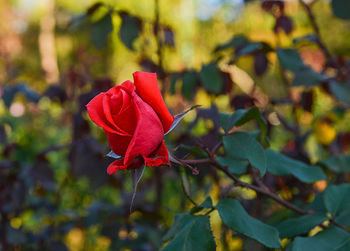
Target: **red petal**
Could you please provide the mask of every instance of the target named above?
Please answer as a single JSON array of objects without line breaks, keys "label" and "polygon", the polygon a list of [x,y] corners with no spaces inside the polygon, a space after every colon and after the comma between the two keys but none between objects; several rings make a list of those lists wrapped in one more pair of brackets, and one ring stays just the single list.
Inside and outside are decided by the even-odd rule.
[{"label": "red petal", "polygon": [[116,121],[113,118],[111,110],[111,106],[114,104],[111,102],[111,98],[110,95],[105,94],[103,98],[103,110],[106,120],[112,125],[119,131],[125,135],[130,136],[131,136],[130,133],[127,132],[117,125]]},{"label": "red petal", "polygon": [[98,125],[100,127],[111,133],[119,134],[123,134],[117,128],[106,119],[103,108],[103,99],[105,95],[105,93],[101,93],[95,97],[88,103],[86,107],[89,115],[92,121]]},{"label": "red petal", "polygon": [[109,145],[113,152],[121,156],[125,156],[128,146],[132,138],[132,136],[125,136],[117,134],[111,133],[105,130],[105,134],[106,134]]},{"label": "red petal", "polygon": [[169,158],[169,154],[167,149],[164,143],[164,141],[162,141],[161,145],[157,148],[155,152],[154,152],[150,155],[146,157],[144,157],[145,165],[149,167],[162,165],[166,165],[170,166]]},{"label": "red petal", "polygon": [[119,170],[132,169],[139,168],[142,164],[143,166],[143,162],[142,158],[137,158],[129,165],[128,166],[124,165],[124,160],[122,159],[118,159],[113,162],[109,165],[107,169],[107,173],[110,175],[115,173],[115,172]]},{"label": "red petal", "polygon": [[110,175],[115,173],[116,171],[120,170],[127,169],[127,165],[126,167],[123,163],[123,159],[118,159],[116,160],[109,165],[107,169],[107,173]]},{"label": "red petal", "polygon": [[162,141],[164,134],[163,126],[159,118],[155,112],[150,105],[145,102],[135,93],[133,93],[133,98],[137,120],[137,125],[134,134],[125,155],[124,165],[129,165],[138,155],[147,156],[154,152]]},{"label": "red petal", "polygon": [[175,118],[171,115],[166,106],[163,99],[158,87],[157,81],[157,77],[156,73],[139,72],[139,71],[133,74],[137,94],[147,103],[153,108],[158,115],[162,123],[165,133],[169,130]]}]

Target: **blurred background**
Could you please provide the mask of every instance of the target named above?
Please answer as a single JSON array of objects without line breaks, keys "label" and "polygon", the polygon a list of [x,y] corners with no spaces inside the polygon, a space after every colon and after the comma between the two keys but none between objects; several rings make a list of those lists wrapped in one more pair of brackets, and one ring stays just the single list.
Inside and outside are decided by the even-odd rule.
[{"label": "blurred background", "polygon": [[[195,104],[202,105],[199,110],[190,112],[173,132],[166,136],[166,145],[180,156],[191,153],[197,158],[204,157],[199,146],[213,147],[219,142],[221,130],[218,120],[219,112],[231,113],[236,110],[257,105],[267,122],[271,148],[312,164],[339,153],[348,154],[350,142],[350,92],[348,59],[350,55],[350,7],[346,1],[287,1],[199,0],[112,0],[108,1],[82,0],[0,0],[0,209],[1,217],[0,236],[3,250],[158,250],[166,240],[163,236],[173,221],[174,215],[192,208],[179,181],[184,174],[190,182],[193,199],[201,203],[209,194],[215,202],[225,193],[229,181],[208,166],[201,166],[199,175],[194,175],[175,166],[171,168],[147,168],[138,189],[133,214],[129,215],[129,204],[132,193],[130,173],[121,171],[111,176],[107,175],[106,168],[113,160],[105,156],[110,151],[103,131],[89,120],[84,106],[98,93],[133,77],[132,73],[139,70],[157,72],[160,88],[171,113],[178,114]],[[223,227],[217,213],[212,215],[211,222],[218,250],[264,250],[262,246]],[[285,199],[296,196],[306,200],[316,191],[322,191],[328,184],[319,182],[305,186],[292,178],[284,182],[268,175],[264,179]],[[251,214],[273,223],[279,208],[270,206],[267,202],[257,202],[255,191],[235,188],[230,191],[244,200]],[[306,71],[298,72],[287,61],[298,60],[304,64]],[[332,177],[338,181],[350,181],[348,173]],[[283,52],[277,48],[291,48],[285,62]],[[240,177],[247,182],[252,182],[249,174]],[[255,130],[255,124],[248,124],[246,130]]]}]

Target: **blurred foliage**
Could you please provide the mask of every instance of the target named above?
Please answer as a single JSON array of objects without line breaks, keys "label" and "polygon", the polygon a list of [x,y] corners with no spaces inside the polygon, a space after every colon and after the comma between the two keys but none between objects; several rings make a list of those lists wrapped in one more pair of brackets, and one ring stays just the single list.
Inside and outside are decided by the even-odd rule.
[{"label": "blurred foliage", "polygon": [[[2,250],[160,250],[216,250],[265,250],[269,248],[281,248],[289,250],[349,250],[349,222],[350,142],[350,63],[349,2],[345,0],[293,1],[155,0],[106,1],[30,0],[0,1],[0,185],[0,237]],[[131,73],[139,70],[157,72],[161,92],[172,114],[179,114],[194,105],[202,105],[195,111],[189,112],[172,132],[165,137],[168,148],[176,158],[194,161],[208,158],[213,148],[216,161],[240,182],[261,187],[304,210],[316,210],[315,214],[300,215],[250,188],[234,186],[228,176],[208,163],[188,168],[174,164],[171,169],[147,167],[140,182],[131,216],[129,211],[133,190],[131,175],[124,171],[108,177],[106,169],[112,158],[105,156],[109,151],[104,133],[88,119],[85,106],[94,96],[131,77]]]}]

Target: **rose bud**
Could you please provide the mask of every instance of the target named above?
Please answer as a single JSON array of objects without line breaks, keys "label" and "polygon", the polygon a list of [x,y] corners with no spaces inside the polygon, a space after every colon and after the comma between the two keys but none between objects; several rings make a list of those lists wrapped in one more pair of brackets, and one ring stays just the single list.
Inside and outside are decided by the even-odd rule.
[{"label": "rose bud", "polygon": [[169,112],[160,93],[157,83],[157,77],[155,73],[139,72],[133,73],[134,83],[128,80],[117,86],[113,87],[106,92],[102,92],[91,100],[87,105],[87,110],[91,120],[99,126],[103,128],[108,140],[109,145],[114,153],[122,157],[110,164],[107,170],[107,174],[114,174],[117,170],[138,168],[144,164],[148,166],[170,165],[169,160],[168,152],[163,140],[163,136],[170,128],[175,118]]}]

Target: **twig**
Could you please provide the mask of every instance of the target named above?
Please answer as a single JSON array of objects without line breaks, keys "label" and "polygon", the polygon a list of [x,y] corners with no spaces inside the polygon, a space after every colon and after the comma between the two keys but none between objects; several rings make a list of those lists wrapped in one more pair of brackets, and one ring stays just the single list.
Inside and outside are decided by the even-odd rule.
[{"label": "twig", "polygon": [[285,200],[281,198],[277,195],[269,191],[251,184],[244,182],[240,180],[230,172],[227,168],[223,166],[214,159],[201,159],[199,160],[181,160],[182,163],[193,164],[201,164],[206,163],[211,164],[223,172],[230,178],[234,181],[235,185],[238,186],[248,188],[253,190],[257,192],[258,193],[263,194],[267,196],[286,207],[291,209],[301,214],[305,214],[314,213],[314,211],[308,211],[304,210]]},{"label": "twig", "polygon": [[[334,66],[338,69],[340,68],[336,62],[334,62],[334,61],[331,54],[328,49],[324,43],[321,38],[320,31],[320,30],[316,22],[316,19],[311,9],[311,6],[306,3],[302,0],[299,0],[299,2],[305,10],[308,16],[312,27],[315,33],[316,37],[316,42],[325,55],[327,62]],[[313,4],[315,2],[314,0]]]}]

